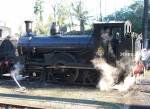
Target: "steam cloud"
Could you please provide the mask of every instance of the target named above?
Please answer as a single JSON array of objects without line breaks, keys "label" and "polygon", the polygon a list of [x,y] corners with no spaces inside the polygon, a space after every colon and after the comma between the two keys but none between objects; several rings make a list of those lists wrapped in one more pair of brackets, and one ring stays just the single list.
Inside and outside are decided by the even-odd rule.
[{"label": "steam cloud", "polygon": [[21,71],[23,67],[19,62],[14,65],[14,69],[12,70],[11,71],[11,76],[15,82],[21,90],[25,90],[25,87],[22,87],[18,81],[19,80],[23,79],[22,75],[20,75],[20,71]]},{"label": "steam cloud", "polygon": [[134,85],[135,81],[135,77],[133,75],[133,77],[130,75],[128,75],[124,80],[124,82],[117,85],[113,86],[113,89],[116,89],[120,91],[128,91],[131,87],[132,86]]},{"label": "steam cloud", "polygon": [[118,62],[117,63],[117,67],[115,67],[107,63],[104,59],[100,58],[96,58],[92,60],[92,62],[96,69],[100,71],[101,75],[101,78],[97,86],[100,90],[104,91],[108,91],[114,89],[116,89],[120,91],[125,91],[129,90],[132,85],[134,85],[135,81],[135,78],[130,76],[129,74],[132,70],[131,71],[133,63],[132,64],[131,59],[127,59],[127,57],[125,57],[123,58]]},{"label": "steam cloud", "polygon": [[20,71],[21,71],[23,67],[19,62],[14,65],[14,69],[12,70],[11,71],[11,76],[16,78],[18,80],[23,79],[21,77],[23,76],[20,75]]}]

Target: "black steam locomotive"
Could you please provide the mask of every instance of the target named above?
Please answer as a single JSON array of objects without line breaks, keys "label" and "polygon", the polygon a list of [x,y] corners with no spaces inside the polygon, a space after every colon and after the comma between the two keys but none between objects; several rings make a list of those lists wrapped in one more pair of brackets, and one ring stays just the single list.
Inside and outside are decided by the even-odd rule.
[{"label": "black steam locomotive", "polygon": [[11,37],[10,34],[10,28],[4,26],[0,26],[0,77],[1,79],[4,75],[5,74],[9,74],[11,69],[13,68],[13,65],[17,62],[16,49],[16,45],[18,44],[16,44],[18,39],[14,37]]},{"label": "black steam locomotive", "polygon": [[91,84],[95,84],[99,79],[99,74],[96,70],[91,62],[92,59],[96,57],[102,57],[110,64],[114,66],[116,65],[116,61],[121,59],[122,57],[127,56],[132,57],[134,53],[137,48],[137,37],[133,37],[131,33],[131,21],[120,22],[98,23],[93,24],[92,34],[88,35],[60,35],[56,34],[49,36],[37,36],[32,33],[32,21],[26,21],[26,35],[20,38],[17,45],[20,61],[24,66],[23,74],[29,76],[28,80],[36,80],[56,82],[74,83]]}]

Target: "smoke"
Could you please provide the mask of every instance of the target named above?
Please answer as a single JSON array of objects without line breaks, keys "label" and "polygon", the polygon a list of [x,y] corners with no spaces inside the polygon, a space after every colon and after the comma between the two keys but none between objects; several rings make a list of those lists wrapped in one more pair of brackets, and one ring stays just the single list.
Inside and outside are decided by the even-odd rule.
[{"label": "smoke", "polygon": [[18,81],[19,80],[21,80],[25,78],[21,76],[23,75],[20,75],[20,71],[22,70],[23,66],[23,64],[22,66],[19,62],[14,65],[14,68],[15,69],[11,70],[11,76],[19,88],[19,90],[16,90],[21,92],[24,91],[25,91],[25,87],[22,87]]},{"label": "smoke", "polygon": [[138,50],[135,54],[134,62],[135,61],[136,62],[141,60],[141,52],[139,51]]},{"label": "smoke", "polygon": [[135,77],[130,75],[128,75],[124,80],[124,82],[117,85],[113,86],[113,89],[116,89],[120,91],[127,91],[134,85],[135,81]]},{"label": "smoke", "polygon": [[13,70],[11,70],[11,77],[15,77],[17,81],[18,80],[21,80],[22,79],[22,75],[20,75],[20,71],[22,70],[23,66],[24,65],[21,65],[18,61],[14,66]]},{"label": "smoke", "polygon": [[99,89],[100,87],[100,90],[106,91],[111,90],[113,86],[115,83],[115,74],[118,70],[119,69],[115,68],[112,66],[106,63],[107,62],[103,59],[96,59],[92,60],[92,61],[96,69],[100,70],[101,76],[101,78],[97,86]]},{"label": "smoke", "polygon": [[131,58],[130,60],[125,57],[123,58],[119,61],[117,63],[116,67],[113,66],[109,64],[102,58],[96,58],[92,60],[92,62],[96,69],[100,71],[101,75],[101,78],[97,86],[100,90],[104,91],[108,91],[111,90],[116,89],[120,91],[125,91],[129,90],[132,85],[134,84],[135,80],[135,78],[130,76],[129,73],[133,70],[131,70],[132,68],[130,67],[132,67],[130,63],[131,63]]},{"label": "smoke", "polygon": [[137,77],[134,75],[133,70],[135,71],[135,69],[138,70],[136,69],[140,70],[141,69],[142,71],[143,67],[144,66],[140,67],[142,66],[137,66],[136,62],[137,63],[138,62],[142,62],[142,59],[147,59],[148,55],[150,52],[146,50],[142,49],[144,50],[136,51],[135,56],[135,57],[131,60],[135,62],[133,63],[129,63],[131,61],[128,61],[129,65],[131,65],[127,67],[132,69],[129,70],[132,71],[132,75],[133,76],[129,75],[124,79],[124,84],[117,85],[114,87],[120,91],[124,91],[129,90],[132,85],[134,85],[134,83],[140,82],[142,77],[141,76],[143,75],[140,75]]}]

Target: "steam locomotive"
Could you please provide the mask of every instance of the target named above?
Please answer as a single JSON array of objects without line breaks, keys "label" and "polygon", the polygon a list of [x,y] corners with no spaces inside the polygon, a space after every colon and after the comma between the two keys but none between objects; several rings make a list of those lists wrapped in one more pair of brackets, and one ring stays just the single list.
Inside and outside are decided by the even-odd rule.
[{"label": "steam locomotive", "polygon": [[35,80],[55,82],[68,83],[94,84],[96,84],[99,79],[100,75],[91,62],[92,59],[96,57],[102,57],[110,64],[114,66],[116,65],[116,61],[120,60],[123,56],[128,56],[132,57],[136,50],[141,48],[139,47],[140,41],[138,36],[132,34],[132,25],[130,21],[120,22],[97,23],[94,23],[93,26],[92,34],[88,35],[62,35],[56,34],[48,36],[36,36],[32,31],[32,21],[25,21],[26,25],[26,34],[19,39],[17,46],[19,57],[20,62],[24,65],[23,75],[28,75],[30,80]]},{"label": "steam locomotive", "polygon": [[1,79],[4,75],[5,74],[9,74],[11,69],[13,68],[13,66],[17,61],[16,50],[17,40],[19,40],[15,37],[11,37],[10,35],[11,29],[7,27],[4,26],[0,26],[0,77]]}]

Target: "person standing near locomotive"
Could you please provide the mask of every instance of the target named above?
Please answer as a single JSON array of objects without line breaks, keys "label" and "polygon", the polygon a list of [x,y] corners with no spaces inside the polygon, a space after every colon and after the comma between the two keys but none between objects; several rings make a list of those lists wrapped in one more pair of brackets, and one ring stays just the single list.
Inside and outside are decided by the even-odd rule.
[{"label": "person standing near locomotive", "polygon": [[118,47],[120,42],[120,35],[118,31],[115,35],[113,35],[111,42],[112,48],[117,59],[119,56],[119,51]]},{"label": "person standing near locomotive", "polygon": [[101,36],[103,40],[104,43],[107,43],[112,39],[110,35],[110,29],[106,29],[106,30],[103,31],[105,32],[102,32]]},{"label": "person standing near locomotive", "polygon": [[145,48],[141,50],[141,59],[145,67],[145,69],[149,69],[147,68],[149,67],[147,62],[148,62],[149,57],[150,59],[150,50],[148,50]]},{"label": "person standing near locomotive", "polygon": [[102,30],[101,37],[100,35],[102,42],[101,44],[103,45],[101,45],[105,52],[104,53],[104,57],[106,61],[110,64],[115,65],[114,62],[115,64],[115,56],[114,52],[112,48],[112,43],[111,45],[112,38],[111,29],[107,29],[107,27],[103,32]]},{"label": "person standing near locomotive", "polygon": [[135,77],[136,81],[136,83],[141,83],[142,75],[143,77],[146,65],[146,62],[149,56],[148,54],[150,53],[146,50],[148,49],[143,48],[145,49],[140,50],[142,51],[136,52],[135,57],[135,61],[134,59],[135,64],[133,68],[133,71],[132,72]]},{"label": "person standing near locomotive", "polygon": [[137,52],[135,58],[135,60],[141,60],[143,62],[145,70],[146,68],[147,70],[149,66],[148,65],[148,61],[150,57],[150,50],[149,50],[145,48],[143,49],[142,50]]},{"label": "person standing near locomotive", "polygon": [[135,66],[133,68],[133,74],[136,80],[135,82],[138,84],[139,83],[141,83],[142,75],[144,72],[144,65],[142,61],[140,60],[135,60]]}]

